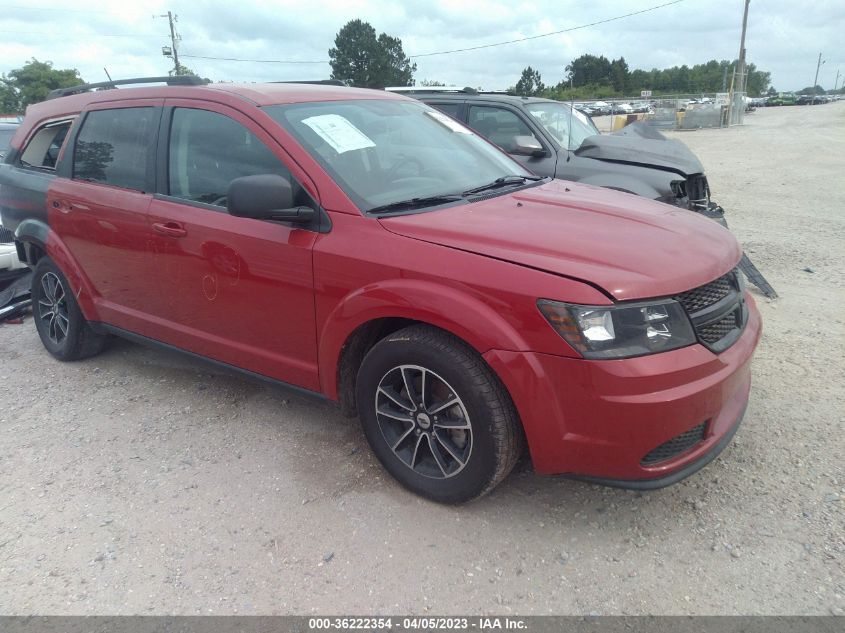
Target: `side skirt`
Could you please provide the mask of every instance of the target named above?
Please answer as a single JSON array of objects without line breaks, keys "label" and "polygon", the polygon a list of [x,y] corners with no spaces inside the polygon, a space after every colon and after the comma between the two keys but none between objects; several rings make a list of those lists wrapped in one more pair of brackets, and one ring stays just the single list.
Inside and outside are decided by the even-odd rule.
[{"label": "side skirt", "polygon": [[325,402],[333,402],[324,394],[275,379],[271,377],[188,351],[178,347],[102,322],[89,322],[89,324],[97,334],[111,334],[130,341],[149,347],[177,353],[202,361],[230,373],[242,375],[288,389],[300,395]]}]

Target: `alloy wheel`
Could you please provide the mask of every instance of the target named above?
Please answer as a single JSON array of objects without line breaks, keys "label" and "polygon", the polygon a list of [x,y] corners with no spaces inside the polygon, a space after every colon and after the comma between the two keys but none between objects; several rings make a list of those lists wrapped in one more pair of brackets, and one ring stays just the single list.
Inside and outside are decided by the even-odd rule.
[{"label": "alloy wheel", "polygon": [[416,473],[429,478],[442,479],[453,477],[464,469],[471,456],[473,440],[472,427],[467,410],[460,397],[445,379],[429,369],[416,365],[401,365],[390,370],[381,378],[376,392],[375,407],[378,424],[384,439],[399,460]]},{"label": "alloy wheel", "polygon": [[48,337],[54,343],[59,345],[66,339],[69,326],[68,306],[64,287],[57,275],[52,272],[48,272],[41,277],[41,285],[42,293],[38,300],[38,317],[46,324]]}]

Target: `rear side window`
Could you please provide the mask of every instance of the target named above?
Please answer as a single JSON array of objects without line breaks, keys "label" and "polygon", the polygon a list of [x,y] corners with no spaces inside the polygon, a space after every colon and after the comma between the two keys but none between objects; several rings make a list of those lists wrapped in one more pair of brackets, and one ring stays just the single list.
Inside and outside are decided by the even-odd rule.
[{"label": "rear side window", "polygon": [[37,131],[28,143],[21,156],[20,162],[23,167],[33,167],[51,170],[55,169],[59,154],[72,121],[62,121],[48,124]]},{"label": "rear side window", "polygon": [[[169,194],[175,197],[217,206],[225,207],[228,188],[232,180],[244,176],[268,174],[277,174],[290,178],[290,172],[263,143],[243,125],[224,115],[200,109],[175,108],[172,119],[169,152]],[[299,192],[299,187],[292,181],[295,197]]]},{"label": "rear side window", "polygon": [[140,107],[95,111],[88,113],[77,138],[74,150],[73,178],[141,191],[146,190],[147,161],[151,135],[154,131],[154,107]]},{"label": "rear side window", "polygon": [[461,103],[429,103],[427,104],[443,112],[453,118],[458,119],[458,115]]}]

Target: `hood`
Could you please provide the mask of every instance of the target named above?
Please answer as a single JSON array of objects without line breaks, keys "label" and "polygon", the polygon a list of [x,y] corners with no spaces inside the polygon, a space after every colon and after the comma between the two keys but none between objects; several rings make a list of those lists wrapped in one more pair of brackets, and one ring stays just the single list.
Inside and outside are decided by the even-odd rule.
[{"label": "hood", "polygon": [[496,258],[597,285],[617,300],[639,299],[673,295],[707,283],[729,271],[741,258],[741,249],[733,236],[717,223],[692,212],[637,196],[582,184],[554,180],[546,184],[490,199],[417,214],[383,218],[379,221],[389,231],[407,237]]},{"label": "hood", "polygon": [[585,139],[575,151],[576,155],[605,161],[629,163],[673,171],[684,176],[704,172],[703,165],[682,141],[668,138],[654,128],[642,122],[635,122],[612,134],[591,136]]}]

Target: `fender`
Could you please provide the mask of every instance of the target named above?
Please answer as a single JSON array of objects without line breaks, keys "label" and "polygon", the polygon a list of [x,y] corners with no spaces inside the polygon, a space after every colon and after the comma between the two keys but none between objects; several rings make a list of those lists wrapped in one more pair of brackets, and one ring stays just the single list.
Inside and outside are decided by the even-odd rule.
[{"label": "fender", "polygon": [[634,194],[650,199],[658,199],[666,194],[655,187],[641,179],[635,178],[618,173],[600,174],[589,175],[578,182]]},{"label": "fender", "polygon": [[528,348],[522,336],[500,314],[479,298],[457,288],[419,279],[391,279],[369,285],[351,293],[337,303],[321,325],[318,346],[319,373],[322,391],[331,399],[338,400],[337,369],[342,349],[354,331],[364,323],[383,318],[403,318],[426,323],[452,333],[466,342],[481,354],[491,349],[524,350]]},{"label": "fender", "polygon": [[30,246],[36,246],[49,256],[56,264],[68,280],[71,290],[76,298],[85,319],[89,321],[99,321],[98,314],[93,299],[94,295],[93,288],[89,279],[84,273],[64,243],[58,236],[45,222],[35,219],[26,219],[19,223],[15,233],[16,241],[23,245],[27,264],[34,268],[35,262],[30,255]]}]

